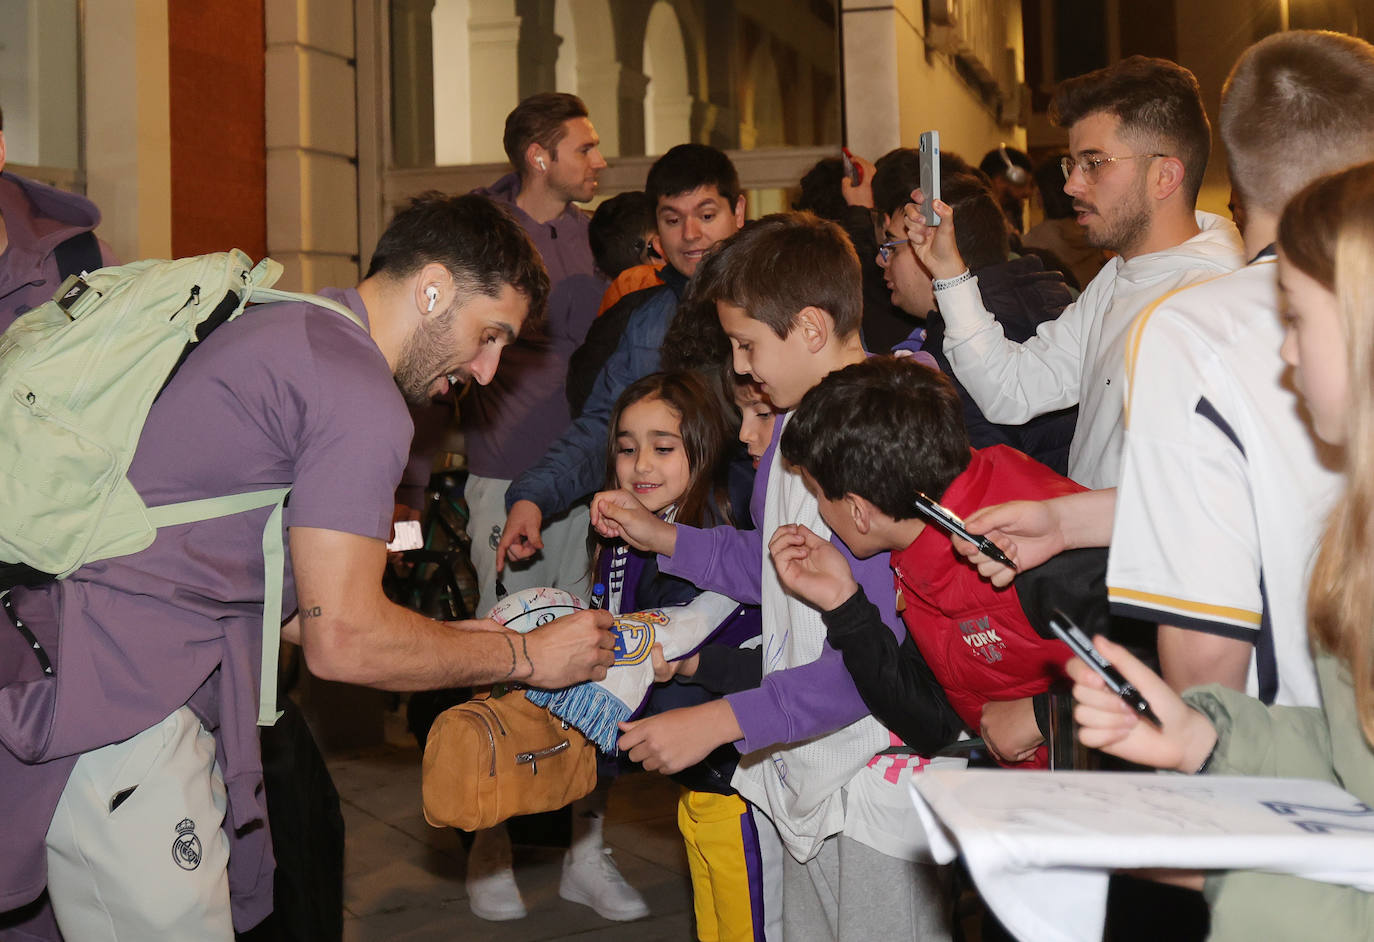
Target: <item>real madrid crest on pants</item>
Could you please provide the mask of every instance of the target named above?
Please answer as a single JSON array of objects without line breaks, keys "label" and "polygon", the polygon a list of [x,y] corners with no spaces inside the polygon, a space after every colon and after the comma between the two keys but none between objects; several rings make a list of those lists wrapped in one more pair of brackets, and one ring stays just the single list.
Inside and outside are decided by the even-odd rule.
[{"label": "real madrid crest on pants", "polygon": [[195,833],[195,822],[188,818],[183,818],[175,827],[177,835],[172,844],[172,856],[177,865],[184,870],[192,871],[198,868],[202,859],[202,845]]}]

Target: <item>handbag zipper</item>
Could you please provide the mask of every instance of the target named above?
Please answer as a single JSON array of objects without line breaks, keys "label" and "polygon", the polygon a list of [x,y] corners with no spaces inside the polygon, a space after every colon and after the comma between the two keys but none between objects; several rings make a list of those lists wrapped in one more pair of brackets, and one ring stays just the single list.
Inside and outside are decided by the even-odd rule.
[{"label": "handbag zipper", "polygon": [[532,774],[537,775],[537,760],[556,755],[570,748],[570,741],[566,739],[560,743],[541,750],[517,753],[515,759],[515,764],[531,764]]},{"label": "handbag zipper", "polygon": [[483,717],[474,713],[467,714],[480,724],[488,739],[490,748],[490,764],[489,777],[495,777],[496,773],[496,765],[497,747],[491,726]]},{"label": "handbag zipper", "polygon": [[481,705],[490,716],[502,736],[508,735],[498,715],[486,700],[472,700],[474,706]]}]

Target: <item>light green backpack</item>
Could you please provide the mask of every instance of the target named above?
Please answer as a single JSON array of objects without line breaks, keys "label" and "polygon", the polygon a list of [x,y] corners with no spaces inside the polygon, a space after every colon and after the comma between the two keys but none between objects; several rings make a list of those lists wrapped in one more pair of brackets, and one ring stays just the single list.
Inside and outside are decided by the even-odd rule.
[{"label": "light green backpack", "polygon": [[268,258],[256,264],[236,250],[170,261],[146,260],[67,278],[54,299],[22,315],[0,337],[0,592],[43,575],[62,579],[86,563],[139,552],[153,543],[156,529],[273,506],[263,537],[266,580],[259,724],[270,725],[276,720],[276,680],[284,559],[280,513],[289,488],[270,489],[148,508],[126,477],[152,403],[186,355],[215,328],[239,315],[250,302],[295,300],[327,308],[363,326],[354,313],[329,299],[274,290],[283,266]]}]

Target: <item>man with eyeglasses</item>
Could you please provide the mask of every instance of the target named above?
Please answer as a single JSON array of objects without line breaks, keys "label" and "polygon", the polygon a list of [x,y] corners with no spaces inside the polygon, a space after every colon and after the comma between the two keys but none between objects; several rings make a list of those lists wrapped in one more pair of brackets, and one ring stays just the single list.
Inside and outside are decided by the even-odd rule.
[{"label": "man with eyeglasses", "polygon": [[1186,69],[1167,60],[1137,56],[1060,84],[1051,106],[1051,118],[1069,129],[1070,145],[1065,189],[1092,245],[1117,253],[1059,318],[1043,325],[1024,344],[1011,341],[980,299],[977,282],[960,254],[954,235],[958,214],[937,200],[941,226],[925,227],[914,204],[905,210],[906,230],[921,261],[933,276],[934,293],[946,324],[944,349],[955,374],[990,420],[1013,425],[1077,403],[1079,413],[1069,457],[1068,476],[1089,488],[1113,487],[1120,476],[1125,354],[1129,324],[1154,300],[1173,290],[1239,268],[1244,261],[1240,235],[1229,220],[1194,210],[1210,150],[1210,128],[1195,77]]}]

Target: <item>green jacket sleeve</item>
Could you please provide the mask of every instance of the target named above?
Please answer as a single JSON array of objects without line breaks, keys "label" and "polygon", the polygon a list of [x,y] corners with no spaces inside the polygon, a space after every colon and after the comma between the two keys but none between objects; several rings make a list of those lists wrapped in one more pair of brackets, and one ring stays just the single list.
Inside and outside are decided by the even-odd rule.
[{"label": "green jacket sleeve", "polygon": [[[1332,781],[1368,803],[1374,795],[1374,756],[1361,733],[1348,676],[1333,658],[1318,655],[1317,666],[1325,709],[1267,706],[1236,691],[1214,686],[1187,691],[1184,699],[1207,715],[1218,730],[1219,740],[1209,773],[1307,778]],[[1205,890],[1212,914],[1211,941],[1228,942],[1374,938],[1374,894],[1350,887],[1255,871],[1229,871],[1208,877]]]},{"label": "green jacket sleeve", "polygon": [[1208,878],[1204,892],[1211,910],[1211,931],[1208,942],[1308,942],[1312,940],[1346,940],[1369,939],[1374,933],[1374,895],[1352,887],[1314,881],[1292,876],[1249,871],[1233,871]]},{"label": "green jacket sleeve", "polygon": [[1188,690],[1183,699],[1210,718],[1219,738],[1209,769],[1210,774],[1251,775],[1337,781],[1333,768],[1329,730],[1323,712],[1318,708],[1269,706],[1240,692],[1216,684]]}]

